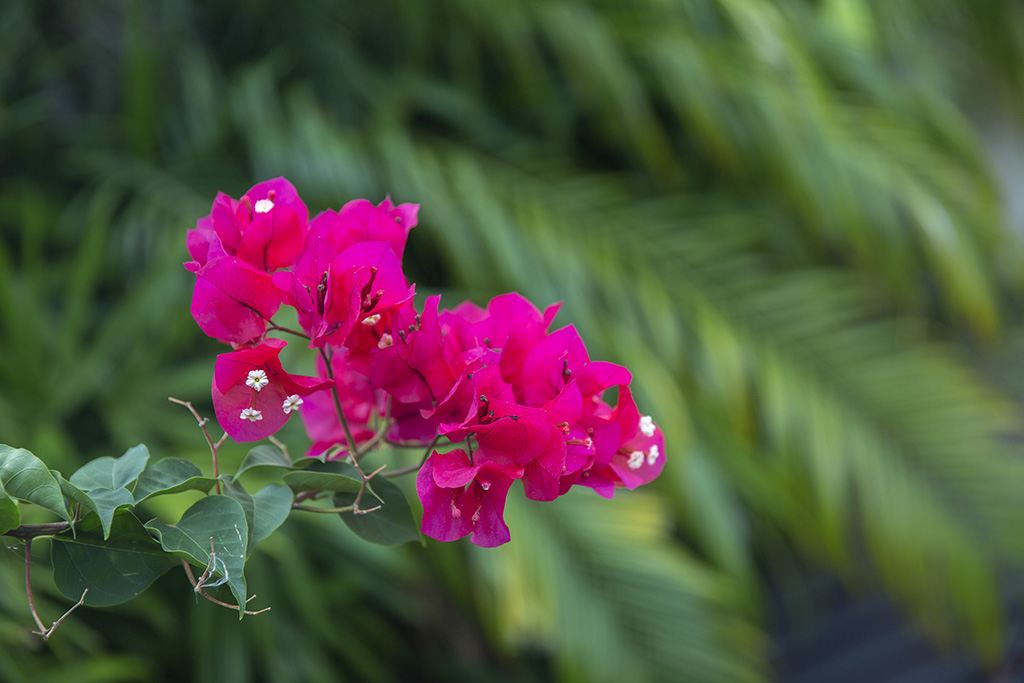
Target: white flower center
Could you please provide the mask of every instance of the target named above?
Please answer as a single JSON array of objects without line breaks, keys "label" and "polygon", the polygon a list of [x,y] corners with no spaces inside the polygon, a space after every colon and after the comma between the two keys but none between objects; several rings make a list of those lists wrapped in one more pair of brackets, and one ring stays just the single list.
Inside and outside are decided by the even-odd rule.
[{"label": "white flower center", "polygon": [[270,384],[265,371],[257,369],[249,371],[246,380],[246,385],[258,392],[268,384]]},{"label": "white flower center", "polygon": [[298,408],[303,402],[302,398],[295,394],[294,394],[287,397],[284,401],[282,407],[284,413],[288,414],[293,411],[298,410]]},{"label": "white flower center", "polygon": [[642,434],[647,437],[653,437],[656,431],[656,427],[651,416],[641,416],[639,424],[639,428]]},{"label": "white flower center", "polygon": [[647,455],[647,465],[654,465],[658,458],[660,454],[660,450],[657,444],[651,445],[651,447]]},{"label": "white flower center", "polygon": [[374,315],[368,316],[361,321],[362,324],[371,327],[375,325],[379,322],[381,317],[380,314],[372,314]]},{"label": "white flower center", "polygon": [[632,451],[629,456],[628,463],[628,467],[632,470],[638,469],[644,464],[645,454],[641,451]]},{"label": "white flower center", "polygon": [[255,212],[263,214],[268,213],[275,206],[273,201],[269,199],[261,199],[256,202],[254,208]]},{"label": "white flower center", "polygon": [[250,408],[246,408],[241,411],[240,419],[247,419],[253,422],[258,421],[263,419],[261,411],[254,409]]},{"label": "white flower center", "polygon": [[382,349],[387,348],[393,345],[393,336],[389,333],[383,333],[377,345],[378,349]]},{"label": "white flower center", "polygon": [[485,491],[489,490],[491,486],[491,483],[487,481],[481,481],[480,484],[481,488]]}]

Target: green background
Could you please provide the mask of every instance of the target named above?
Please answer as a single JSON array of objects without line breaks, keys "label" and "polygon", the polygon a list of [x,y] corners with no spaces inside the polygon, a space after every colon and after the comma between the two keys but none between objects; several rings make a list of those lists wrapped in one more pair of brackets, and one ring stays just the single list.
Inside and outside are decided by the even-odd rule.
[{"label": "green background", "polygon": [[[29,449],[62,472],[144,441],[155,457],[183,456],[207,467],[204,443],[190,415],[166,397],[192,400],[208,415],[213,357],[224,349],[201,334],[187,312],[193,278],[184,270],[184,235],[221,189],[236,198],[257,181],[284,174],[315,212],[358,197],[422,204],[404,262],[420,293],[440,292],[447,306],[516,289],[541,306],[564,300],[558,324],[577,324],[594,358],[625,364],[634,372],[638,404],[666,430],[668,464],[659,482],[608,503],[585,491],[548,504],[509,504],[512,544],[486,552],[463,543],[384,549],[361,542],[338,519],[291,519],[246,566],[249,586],[272,611],[249,620],[194,599],[179,571],[124,607],[76,612],[46,645],[31,635],[19,549],[0,552],[0,679],[11,682],[152,680],[757,681],[783,677],[801,665],[785,658],[787,633],[814,633],[837,605],[808,587],[823,581],[856,600],[876,595],[895,606],[910,637],[925,637],[934,651],[992,672],[1014,666],[1013,616],[1024,562],[1022,258],[1024,12],[1011,0],[628,0],[203,2],[182,0],[67,2],[4,0],[0,22],[0,442]],[[42,541],[34,573],[43,620],[55,619],[68,605],[49,588]],[[296,454],[306,448],[299,424],[282,435]],[[246,449],[224,448],[225,470],[238,465]],[[870,655],[853,653],[843,670],[870,663]]]}]

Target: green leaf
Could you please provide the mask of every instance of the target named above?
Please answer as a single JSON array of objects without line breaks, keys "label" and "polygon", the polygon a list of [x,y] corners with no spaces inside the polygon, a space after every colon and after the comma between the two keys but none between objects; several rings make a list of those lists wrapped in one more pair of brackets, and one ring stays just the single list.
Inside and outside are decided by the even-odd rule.
[{"label": "green leaf", "polygon": [[292,491],[287,486],[271,483],[252,496],[255,505],[254,524],[250,532],[251,545],[255,545],[266,538],[282,525],[291,513],[291,508],[294,498]]},{"label": "green leaf", "polygon": [[27,450],[0,444],[0,484],[8,496],[14,499],[30,502],[52,511],[66,521],[70,519],[59,484],[42,461]]},{"label": "green leaf", "polygon": [[70,482],[81,490],[88,492],[94,489],[105,489],[114,490],[122,488],[128,488],[139,476],[143,472],[150,456],[148,450],[145,445],[140,444],[128,450],[120,457],[116,459],[108,456],[95,459],[84,465],[69,478]]},{"label": "green leaf", "polygon": [[[251,532],[255,525],[255,504],[251,495],[244,488],[240,483],[235,483],[232,479],[230,475],[225,474],[220,477],[223,489],[223,494],[238,502],[242,508],[245,516],[246,526]],[[248,536],[246,551],[247,558],[255,543],[252,532]]]},{"label": "green leaf", "polygon": [[134,499],[137,504],[152,496],[171,494],[189,490],[196,490],[207,492],[215,485],[216,479],[203,476],[199,468],[191,461],[181,458],[164,458],[148,466],[139,477],[134,490]]},{"label": "green leaf", "polygon": [[237,471],[234,476],[236,480],[245,472],[256,468],[265,467],[270,467],[292,469],[292,463],[281,449],[274,446],[264,445],[260,445],[250,450]]},{"label": "green leaf", "polygon": [[115,512],[119,507],[133,505],[134,501],[130,492],[124,488],[114,490],[102,488],[93,489],[86,492],[66,480],[57,470],[50,471],[59,483],[63,495],[69,499],[81,504],[96,514],[99,518],[103,527],[105,537],[109,534],[111,522]]},{"label": "green leaf", "polygon": [[[239,605],[239,619],[243,617],[246,598],[246,587],[244,575],[244,567],[248,536],[246,517],[241,505],[234,499],[221,495],[211,495],[198,501],[187,510],[177,524],[169,525],[158,519],[149,520],[144,527],[155,532],[163,549],[201,567],[213,566],[212,574],[223,577]],[[216,559],[211,562],[211,539]]]},{"label": "green leaf", "polygon": [[163,551],[130,511],[121,511],[114,515],[108,536],[97,516],[90,514],[78,523],[74,538],[67,532],[54,536],[51,548],[54,582],[59,591],[69,599],[77,601],[87,587],[85,605],[101,607],[120,604],[138,595],[169,569],[177,565],[178,561]]},{"label": "green leaf", "polygon": [[0,487],[0,534],[3,534],[10,530],[20,525],[20,512],[16,502],[6,495],[1,485]]},{"label": "green leaf", "polygon": [[284,482],[295,492],[315,490],[323,490],[339,492],[358,492],[361,487],[361,478],[357,469],[349,463],[334,461],[325,463],[313,461],[309,466],[302,470],[290,472],[284,476]]},{"label": "green leaf", "polygon": [[[404,492],[389,480],[377,477],[373,481],[373,492],[367,491],[360,502],[360,508],[367,509],[381,504],[380,509],[367,513],[357,514],[350,512],[340,514],[347,526],[360,537],[370,542],[382,545],[395,545],[420,539],[419,530]],[[334,505],[341,506],[351,505],[355,500],[357,493],[340,492],[334,496]]]}]

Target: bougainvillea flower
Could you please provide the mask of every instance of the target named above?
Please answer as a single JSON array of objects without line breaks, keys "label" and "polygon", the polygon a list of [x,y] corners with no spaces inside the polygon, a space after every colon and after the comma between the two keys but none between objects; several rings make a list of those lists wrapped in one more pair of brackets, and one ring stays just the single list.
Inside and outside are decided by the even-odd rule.
[{"label": "bougainvillea flower", "polygon": [[572,324],[552,332],[533,346],[523,360],[520,384],[524,404],[540,407],[559,394],[564,387],[582,367],[589,362],[589,356],[585,346],[576,329]]},{"label": "bougainvillea flower", "polygon": [[196,278],[191,307],[191,312],[199,327],[208,335],[223,342],[244,345],[258,340],[265,332],[267,323],[278,310],[282,302],[282,292],[274,283],[270,275],[255,268],[236,257],[220,257],[212,260],[200,267],[197,262],[185,263],[186,268],[195,273]]},{"label": "bougainvillea flower", "polygon": [[393,330],[379,345],[379,352],[373,356],[370,366],[370,379],[374,386],[387,392],[397,400],[408,403],[427,401],[432,405],[448,393],[455,381],[454,373],[442,354],[442,335],[438,320],[439,296],[427,297],[417,327]]},{"label": "bougainvillea flower", "polygon": [[501,367],[503,378],[513,386],[519,402],[535,405],[540,403],[529,403],[524,395],[521,376],[524,370],[524,362],[528,353],[545,338],[547,331],[560,309],[561,303],[552,304],[541,313],[535,306],[519,293],[514,292],[494,297],[487,305],[487,319],[475,326],[477,336],[488,338],[493,346],[501,348]]},{"label": "bougainvillea flower", "polygon": [[522,475],[522,469],[509,462],[498,459],[481,460],[479,452],[475,454],[478,460],[476,465],[464,451],[460,449],[445,453],[434,452],[420,469],[417,478],[417,493],[425,508],[421,528],[424,534],[438,541],[454,541],[471,533],[470,541],[481,547],[494,547],[510,541],[510,532],[503,518],[504,509],[508,491],[513,481]]},{"label": "bougainvillea flower", "polygon": [[[358,445],[372,437],[375,431],[369,426],[374,416],[380,413],[377,397],[368,379],[348,366],[346,353],[334,352],[331,358],[331,366],[340,405],[354,439]],[[310,395],[301,406],[300,414],[312,443],[306,456],[315,457],[337,445],[343,446],[336,457],[344,457],[348,453],[346,433],[338,417],[334,399],[329,391],[320,391]],[[322,378],[327,377],[326,366],[321,357],[317,360],[317,375]]]},{"label": "bougainvillea flower", "polygon": [[[274,281],[284,292],[285,302],[297,308],[300,323],[310,335],[313,348],[328,345],[341,346],[356,326],[366,319],[402,305],[411,300],[415,293],[415,288],[407,283],[399,261],[387,242],[358,242],[335,256],[322,273],[317,273],[310,267],[320,267],[304,261],[300,262],[301,268],[295,272],[283,272],[275,274]],[[316,263],[320,263],[320,256],[316,256]]]},{"label": "bougainvillea flower", "polygon": [[237,200],[219,192],[209,215],[199,220],[196,229],[190,232],[188,243],[193,258],[203,265],[210,257],[205,254],[213,250],[210,246],[213,235],[225,254],[238,257],[258,269],[268,272],[291,266],[302,252],[308,221],[308,210],[291,184],[282,177],[258,183]]},{"label": "bougainvillea flower", "polygon": [[479,424],[468,429],[475,434],[480,447],[478,453],[487,454],[499,453],[508,458],[516,465],[524,468],[523,479],[525,493],[528,499],[543,501],[553,500],[559,496],[559,481],[564,468],[566,449],[564,435],[549,419],[545,411],[502,401],[487,401],[486,414]]},{"label": "bougainvillea flower", "polygon": [[418,204],[403,204],[396,206],[387,198],[376,207],[367,199],[359,199],[348,202],[337,212],[329,210],[318,214],[311,225],[311,234],[324,239],[338,253],[359,242],[386,241],[400,260],[403,254],[409,231],[417,225]]},{"label": "bougainvillea flower", "polygon": [[628,386],[620,386],[618,403],[608,418],[584,417],[582,421],[593,435],[593,440],[597,453],[587,478],[581,477],[578,483],[591,486],[596,482],[607,480],[613,484],[631,489],[651,481],[661,474],[665,458],[663,433],[654,422],[652,417],[640,414]]},{"label": "bougainvillea flower", "polygon": [[330,379],[292,375],[285,372],[278,357],[287,342],[277,339],[267,339],[255,346],[219,355],[216,361],[212,386],[212,394],[215,412],[221,428],[238,442],[256,441],[277,432],[303,403],[303,397],[330,387]]}]

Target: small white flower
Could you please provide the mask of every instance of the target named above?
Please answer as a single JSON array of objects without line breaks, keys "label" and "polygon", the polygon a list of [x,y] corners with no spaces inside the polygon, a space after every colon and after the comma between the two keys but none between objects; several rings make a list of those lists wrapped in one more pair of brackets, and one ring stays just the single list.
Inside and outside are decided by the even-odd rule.
[{"label": "small white flower", "polygon": [[286,414],[299,409],[298,408],[303,402],[302,398],[295,394],[287,396],[282,405],[283,412]]},{"label": "small white flower", "polygon": [[273,201],[269,199],[264,199],[256,201],[254,208],[255,212],[263,214],[268,213],[275,206]]},{"label": "small white flower", "polygon": [[653,437],[656,431],[656,427],[651,416],[641,416],[639,424],[639,428],[642,434],[647,437]]},{"label": "small white flower", "polygon": [[241,411],[240,419],[247,419],[253,422],[258,421],[263,419],[261,410],[254,409],[250,408],[246,408]]},{"label": "small white flower", "polygon": [[361,321],[362,324],[366,326],[371,327],[375,325],[379,322],[381,317],[380,314],[372,314],[374,315],[368,316]]},{"label": "small white flower", "polygon": [[389,347],[393,345],[393,336],[389,333],[383,333],[377,345],[378,349],[384,349]]},{"label": "small white flower", "polygon": [[257,369],[249,371],[247,376],[246,385],[254,389],[258,392],[268,384],[270,384],[265,371]]},{"label": "small white flower", "polygon": [[658,458],[660,454],[660,450],[657,444],[651,445],[651,447],[647,455],[647,465],[654,465]]},{"label": "small white flower", "polygon": [[629,456],[628,463],[628,467],[632,470],[640,469],[644,462],[645,454],[641,451],[632,451]]},{"label": "small white flower", "polygon": [[480,484],[481,488],[485,491],[489,490],[491,486],[491,483],[487,481],[481,481]]}]

